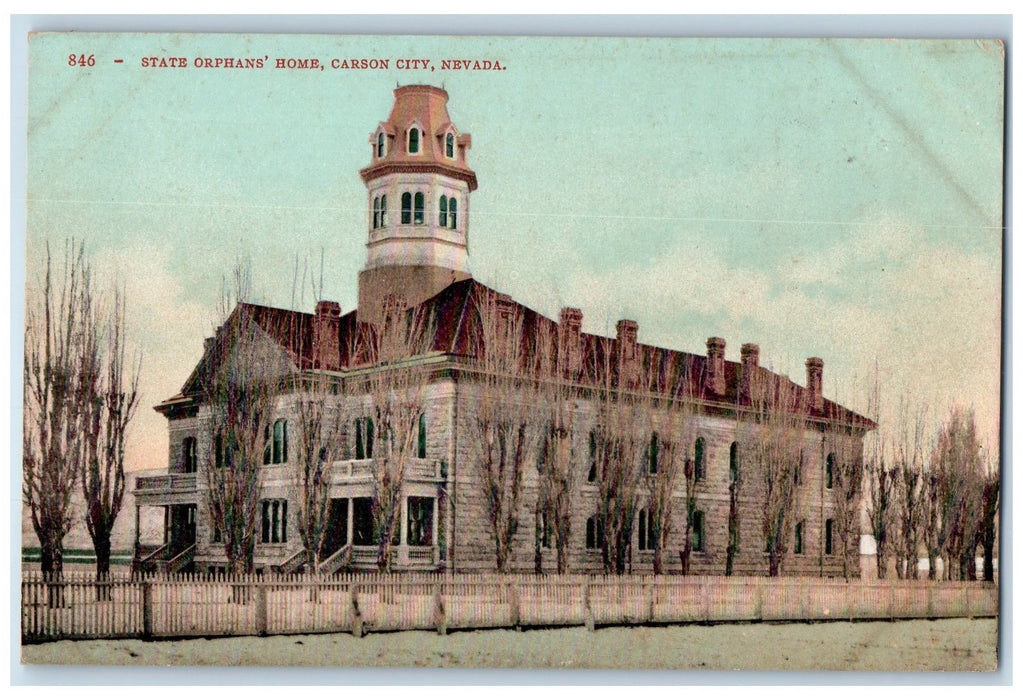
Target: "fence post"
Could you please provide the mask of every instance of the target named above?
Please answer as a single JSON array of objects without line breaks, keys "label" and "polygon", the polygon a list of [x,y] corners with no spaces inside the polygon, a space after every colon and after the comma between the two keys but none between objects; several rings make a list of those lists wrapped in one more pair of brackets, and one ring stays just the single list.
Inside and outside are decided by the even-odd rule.
[{"label": "fence post", "polygon": [[965,597],[965,601],[966,615],[968,619],[972,620],[974,616],[970,598],[970,590],[972,586],[970,581],[964,581]]},{"label": "fence post", "polygon": [[653,591],[653,585],[647,581],[644,585],[644,589],[646,606],[645,617],[647,622],[649,623],[653,621],[654,602]]},{"label": "fence post", "polygon": [[595,621],[591,606],[590,593],[590,584],[589,577],[588,575],[583,579],[582,588],[584,607],[584,619],[586,629],[591,632],[595,630]]},{"label": "fence post", "polygon": [[146,580],[142,580],[141,585],[142,625],[142,639],[150,639],[152,636],[152,597],[151,582]]},{"label": "fence post", "polygon": [[257,583],[256,588],[255,613],[256,632],[258,636],[266,636],[267,632],[267,586],[261,583]]},{"label": "fence post", "polygon": [[350,604],[352,619],[352,634],[357,638],[361,638],[364,633],[362,617],[358,602],[358,585],[354,582],[350,589]]},{"label": "fence post", "polygon": [[434,587],[434,619],[436,628],[439,635],[447,635],[445,603],[442,593],[442,585],[438,582]]},{"label": "fence post", "polygon": [[510,613],[510,624],[514,627],[516,631],[521,631],[518,591],[514,578],[508,582],[508,597]]}]

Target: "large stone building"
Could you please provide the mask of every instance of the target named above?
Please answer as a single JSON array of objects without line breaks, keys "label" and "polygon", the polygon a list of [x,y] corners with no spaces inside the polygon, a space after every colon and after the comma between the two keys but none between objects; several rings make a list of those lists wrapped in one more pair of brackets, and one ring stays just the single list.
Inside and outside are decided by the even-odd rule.
[{"label": "large stone building", "polygon": [[[679,572],[688,535],[690,572],[723,574],[730,541],[734,546],[734,573],[766,573],[768,565],[761,525],[765,485],[749,474],[745,481],[736,518],[733,500],[742,435],[765,429],[755,414],[750,379],[760,378],[784,394],[797,415],[795,441],[788,448],[801,462],[786,516],[784,574],[837,575],[842,571],[836,480],[843,461],[862,459],[862,437],[874,423],[822,397],[822,360],[808,358],[805,387],[760,367],[758,346],[743,344],[739,363],[727,359],[724,339],[708,338],[705,356],[639,344],[637,323],[622,319],[613,339],[582,333],[582,311],[565,307],[554,321],[473,280],[468,267],[470,198],[478,183],[466,160],[472,141],[450,121],[445,90],[417,85],[396,88],[392,113],[370,136],[371,163],[359,172],[367,188],[367,259],[358,281],[358,308],[343,314],[336,303],[320,301],[312,314],[241,303],[206,347],[206,354],[179,394],[155,407],[169,420],[169,470],[135,478],[136,524],[142,507],[164,510],[164,542],[136,544],[138,565],[206,570],[222,567],[226,558],[210,513],[207,470],[217,468],[201,371],[240,318],[255,324],[298,375],[327,377],[355,385],[387,370],[358,349],[357,339],[370,336],[395,318],[430,318],[429,336],[411,363],[418,368],[420,416],[402,474],[391,563],[394,570],[494,570],[495,542],[479,459],[480,397],[488,365],[479,358],[485,322],[479,309],[492,302],[501,319],[515,318],[533,356],[537,337],[552,338],[553,376],[571,389],[563,397],[576,411],[572,429],[563,435],[572,492],[564,560],[572,572],[602,571],[603,508],[609,500],[596,467],[600,385],[612,379],[620,390],[632,389],[662,407],[685,403],[686,436],[670,438],[682,470],[671,487],[671,531],[659,547],[664,572]],[[373,517],[377,456],[367,396],[349,394],[334,400],[358,406],[345,414],[345,433],[327,467],[327,523],[320,554],[329,567],[376,568]],[[294,570],[308,560],[299,535],[299,482],[295,465],[296,414],[292,395],[277,396],[275,414],[266,427],[265,465],[260,475],[254,565],[257,570]],[[553,572],[557,562],[546,509],[539,507],[542,465],[523,471],[515,516],[518,526],[508,548],[508,570]],[[633,572],[651,572],[654,547],[650,506],[653,474],[664,473],[668,441],[638,425],[644,450],[631,457],[641,463],[627,516],[626,567]],[[686,489],[694,489],[695,499],[686,507]],[[858,530],[850,540],[858,549]]]}]

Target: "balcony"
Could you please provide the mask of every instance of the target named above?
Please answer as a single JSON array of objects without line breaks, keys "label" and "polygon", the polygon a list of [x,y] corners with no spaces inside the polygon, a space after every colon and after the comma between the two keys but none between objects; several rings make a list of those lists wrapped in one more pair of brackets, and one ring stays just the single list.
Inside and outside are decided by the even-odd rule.
[{"label": "balcony", "polygon": [[[368,480],[373,478],[374,459],[363,459],[361,460],[348,460],[335,462],[333,466],[335,475],[342,480]],[[411,458],[406,466],[405,477],[412,480],[425,481],[442,481],[440,460]]]},{"label": "balcony", "polygon": [[135,480],[135,492],[157,493],[178,492],[195,492],[197,488],[196,473],[164,473],[162,474],[137,476]]}]

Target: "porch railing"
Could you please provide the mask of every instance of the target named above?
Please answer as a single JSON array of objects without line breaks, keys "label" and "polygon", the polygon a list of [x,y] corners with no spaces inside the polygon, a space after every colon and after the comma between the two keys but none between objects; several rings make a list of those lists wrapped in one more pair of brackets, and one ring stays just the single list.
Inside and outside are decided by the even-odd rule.
[{"label": "porch railing", "polygon": [[135,487],[136,492],[147,491],[161,492],[166,491],[195,491],[197,487],[196,473],[176,473],[170,474],[143,476],[136,476]]}]

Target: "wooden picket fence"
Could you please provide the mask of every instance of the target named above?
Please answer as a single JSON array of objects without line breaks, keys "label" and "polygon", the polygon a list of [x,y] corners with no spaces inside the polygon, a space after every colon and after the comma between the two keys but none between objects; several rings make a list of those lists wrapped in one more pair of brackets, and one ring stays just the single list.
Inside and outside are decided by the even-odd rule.
[{"label": "wooden picket fence", "polygon": [[86,574],[66,574],[57,581],[33,571],[23,574],[21,627],[23,643],[58,640],[139,637],[148,639],[163,638],[344,632],[360,636],[369,631],[479,629],[502,627],[595,626],[699,622],[852,620],[998,616],[998,587],[980,582],[880,581],[846,581],[838,579],[698,576],[564,576],[433,574],[380,575],[376,574],[236,576],[198,574],[114,576],[102,581]]}]

